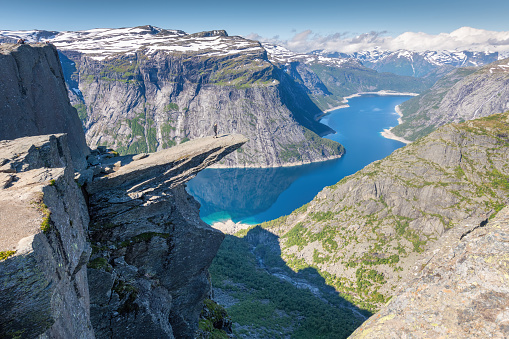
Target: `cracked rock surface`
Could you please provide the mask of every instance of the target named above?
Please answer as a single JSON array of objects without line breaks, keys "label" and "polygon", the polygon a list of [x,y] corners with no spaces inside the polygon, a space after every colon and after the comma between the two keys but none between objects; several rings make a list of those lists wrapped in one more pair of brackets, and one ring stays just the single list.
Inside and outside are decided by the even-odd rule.
[{"label": "cracked rock surface", "polygon": [[417,263],[406,282],[402,283],[398,288],[393,299],[352,334],[352,338],[508,338],[509,331],[509,206],[505,208],[486,224],[482,223],[469,232],[464,232],[463,228],[471,229],[472,225],[467,221],[452,232],[448,232],[433,248],[426,252]]},{"label": "cracked rock surface", "polygon": [[[211,288],[208,269],[225,235],[204,223],[199,216],[199,205],[185,190],[184,183],[189,180],[200,170],[219,160],[245,143],[247,139],[240,135],[224,135],[218,138],[206,138],[189,141],[178,146],[152,154],[110,158],[101,163],[102,168],[111,168],[107,171],[95,169],[96,174],[86,186],[88,191],[91,221],[89,234],[93,249],[88,271],[90,283],[91,313],[92,322],[98,338],[132,337],[133,333],[138,337],[163,338],[192,338],[196,330],[203,300],[210,296]],[[97,160],[102,161],[100,153]]]}]

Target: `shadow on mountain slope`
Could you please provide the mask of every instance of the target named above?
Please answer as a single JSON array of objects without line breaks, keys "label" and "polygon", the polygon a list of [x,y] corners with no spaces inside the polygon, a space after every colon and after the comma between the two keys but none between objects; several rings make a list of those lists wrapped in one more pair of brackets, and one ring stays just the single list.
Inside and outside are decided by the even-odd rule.
[{"label": "shadow on mountain slope", "polygon": [[258,226],[249,230],[243,238],[227,235],[210,269],[216,300],[226,307],[235,325],[234,331],[238,337],[245,338],[346,338],[372,314],[358,308],[344,299],[331,287],[325,284],[325,279],[313,268],[306,268],[296,272],[292,271],[282,259],[277,236]]}]

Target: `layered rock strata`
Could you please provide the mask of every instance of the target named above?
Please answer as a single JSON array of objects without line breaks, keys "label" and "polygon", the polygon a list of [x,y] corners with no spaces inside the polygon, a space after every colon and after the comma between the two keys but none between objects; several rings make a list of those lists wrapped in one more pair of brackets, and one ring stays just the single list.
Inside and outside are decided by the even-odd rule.
[{"label": "layered rock strata", "polygon": [[88,31],[57,35],[52,41],[59,49],[72,103],[77,107],[84,123],[88,145],[108,145],[123,154],[131,154],[161,150],[191,139],[213,135],[212,127],[217,121],[220,133],[240,133],[250,138],[242,152],[233,153],[220,162],[222,167],[270,167],[300,164],[337,158],[343,154],[343,148],[338,143],[319,137],[333,131],[316,120],[322,113],[295,81],[269,61],[266,52],[258,42],[235,36],[230,37],[223,31],[202,32],[198,35],[146,26],[116,30]]},{"label": "layered rock strata", "polygon": [[93,252],[89,265],[90,295],[92,323],[98,338],[127,337],[192,338],[196,330],[203,300],[210,295],[210,282],[207,270],[225,235],[205,224],[199,217],[197,202],[185,191],[183,183],[190,179],[200,170],[212,164],[248,141],[240,135],[224,135],[218,138],[211,137],[187,142],[178,146],[152,154],[109,158],[94,168],[95,176],[87,185],[91,218],[90,231]]},{"label": "layered rock strata", "polygon": [[[4,65],[0,89],[7,99],[0,107],[2,139],[8,139],[55,129],[70,133],[27,137],[0,141],[0,306],[0,338],[43,338],[146,337],[193,338],[204,299],[211,293],[207,269],[223,238],[223,234],[211,228],[199,219],[197,202],[185,192],[183,184],[200,170],[216,162],[245,143],[247,139],[239,135],[224,135],[191,141],[158,153],[121,157],[116,152],[100,147],[84,158],[89,153],[76,112],[69,104],[56,51],[52,46],[1,45],[0,60]],[[75,167],[81,171],[75,177]],[[89,231],[90,214],[93,222]]]},{"label": "layered rock strata", "polygon": [[82,130],[82,125],[77,115],[77,111],[70,104],[65,83],[56,48],[50,45],[44,44],[31,45],[1,44],[0,49],[0,98],[0,140],[8,140],[22,137],[56,133],[68,133],[68,140],[73,162],[77,169],[82,169],[86,166],[85,157],[89,152]]},{"label": "layered rock strata", "polygon": [[86,205],[81,191],[74,181],[74,169],[65,134],[28,137],[0,142],[0,230],[0,252],[2,256],[0,266],[0,338],[31,338],[39,336],[43,338],[94,338],[94,332],[90,323],[88,286],[86,268],[91,249],[86,239],[89,217]]}]

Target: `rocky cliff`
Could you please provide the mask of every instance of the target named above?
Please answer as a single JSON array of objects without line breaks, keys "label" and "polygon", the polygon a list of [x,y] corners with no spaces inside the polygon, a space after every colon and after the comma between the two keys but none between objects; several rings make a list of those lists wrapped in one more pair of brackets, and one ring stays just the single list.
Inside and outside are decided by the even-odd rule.
[{"label": "rocky cliff", "polygon": [[188,140],[211,135],[214,122],[219,123],[219,133],[241,133],[251,139],[241,151],[234,153],[220,162],[224,166],[268,167],[321,161],[339,157],[344,151],[339,144],[319,137],[334,131],[314,120],[322,113],[301,88],[295,85],[294,80],[268,61],[266,52],[258,42],[238,37],[229,37],[223,30],[193,34],[145,26],[135,28],[59,33],[49,40],[58,47],[72,103],[78,110],[84,126],[89,146],[108,145],[124,155],[165,149]]},{"label": "rocky cliff", "polygon": [[92,324],[98,338],[125,337],[192,338],[196,330],[203,300],[211,295],[208,269],[225,235],[205,224],[199,217],[197,202],[186,192],[182,184],[193,177],[200,170],[219,160],[245,143],[247,139],[239,135],[230,135],[219,138],[208,138],[195,140],[149,155],[117,157],[103,161],[101,166],[95,168],[96,175],[87,186],[91,221],[89,234],[93,250],[88,267]]},{"label": "rocky cliff", "polygon": [[70,104],[65,85],[64,78],[55,47],[46,44],[32,45],[0,44],[0,51],[0,95],[1,99],[0,104],[0,140],[8,140],[26,136],[56,133],[67,133],[72,158],[77,169],[82,169],[85,165],[85,157],[88,153],[88,149],[76,111]]},{"label": "rocky cliff", "polygon": [[437,338],[441,337],[456,338],[505,338],[509,336],[509,318],[507,312],[509,304],[509,273],[508,269],[509,237],[509,207],[505,207],[491,220],[478,224],[465,221],[446,234],[428,251],[424,253],[395,292],[395,297],[375,315],[368,320],[352,334],[351,338],[390,338],[395,336],[402,337]]},{"label": "rocky cliff", "polygon": [[373,91],[420,92],[432,86],[433,81],[378,72],[363,66],[356,60],[332,58],[306,54],[296,54],[278,46],[269,45],[238,37],[229,37],[223,30],[193,34],[147,26],[120,29],[98,29],[89,31],[53,33],[40,31],[14,32],[1,31],[0,40],[22,36],[32,41],[48,39],[60,49],[62,64],[72,103],[78,110],[86,131],[89,145],[107,145],[119,150],[121,154],[160,150],[193,138],[211,135],[213,122],[218,122],[220,132],[245,134],[250,140],[241,153],[233,153],[222,162],[222,166],[265,167],[299,164],[329,159],[340,156],[343,150],[338,144],[318,137],[333,131],[315,121],[324,110],[341,105],[343,97],[360,92]]},{"label": "rocky cliff", "polygon": [[94,333],[90,322],[89,303],[89,290],[87,280],[86,268],[91,248],[86,240],[89,217],[84,198],[74,179],[73,164],[65,135],[46,135],[0,141],[0,157],[2,166],[0,170],[0,301],[0,338],[33,338],[40,335],[44,338],[94,338]]},{"label": "rocky cliff", "polygon": [[308,204],[298,209],[288,216],[262,224],[263,227],[279,236],[282,256],[290,267],[297,269],[312,267],[320,271],[329,285],[334,286],[344,298],[365,309],[373,311],[382,305],[392,296],[400,279],[408,274],[423,251],[466,219],[473,225],[478,225],[497,212],[508,203],[509,185],[509,138],[509,112],[456,125],[447,125],[414,143],[396,151],[385,159],[372,163],[354,175],[345,178],[335,185],[325,188]]},{"label": "rocky cliff", "polygon": [[461,68],[455,70],[441,79],[428,91],[400,105],[402,115],[402,123],[390,130],[396,135],[412,141],[429,133],[438,127],[451,122],[460,122],[503,112],[509,109],[509,59],[503,59],[480,68]]},{"label": "rocky cliff", "polygon": [[[0,338],[82,338],[141,337],[190,338],[194,336],[204,299],[210,296],[209,266],[224,236],[198,219],[198,203],[186,193],[183,184],[202,169],[218,161],[248,141],[242,135],[224,135],[194,140],[160,152],[119,157],[117,153],[101,146],[86,157],[79,147],[73,151],[68,145],[68,135],[53,134],[0,141],[0,303]],[[47,74],[47,65],[56,65],[51,74],[61,74],[56,50],[49,46],[22,46],[10,47],[15,60],[25,60],[39,54],[45,58],[48,63],[15,63],[4,69],[7,74],[13,68],[20,74],[29,74],[30,69],[40,75]],[[50,82],[38,90],[41,97],[65,91],[64,81]],[[40,117],[53,121],[61,117],[62,111],[42,111],[27,126],[28,131],[39,123]],[[69,99],[55,96],[53,106],[75,115],[77,111],[69,110]],[[30,107],[32,96],[17,97],[19,107]],[[13,110],[6,105],[0,115],[21,114],[21,110]],[[75,163],[82,164],[80,172],[75,175]],[[32,80],[34,86],[41,84],[37,80]],[[80,127],[81,141],[85,136]],[[26,133],[20,126],[19,133]]]}]

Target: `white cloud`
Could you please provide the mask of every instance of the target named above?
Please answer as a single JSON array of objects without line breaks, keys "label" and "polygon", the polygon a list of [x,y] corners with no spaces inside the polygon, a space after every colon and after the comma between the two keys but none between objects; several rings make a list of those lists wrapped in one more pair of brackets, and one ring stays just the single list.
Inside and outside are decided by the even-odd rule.
[{"label": "white cloud", "polygon": [[280,40],[278,36],[271,38],[264,38],[255,33],[250,34],[247,38],[258,40],[264,42],[281,45],[295,52],[309,52],[315,50],[324,50],[328,52],[336,52],[351,53],[366,50],[378,49],[392,51],[403,49],[421,52],[429,50],[463,50],[501,52],[509,52],[509,31],[503,32],[491,31],[466,27],[462,27],[450,33],[442,33],[435,35],[419,32],[407,32],[395,37],[387,36],[387,32],[371,32],[353,36],[349,32],[331,34],[326,36],[316,34],[309,30],[298,32],[289,40]]}]

